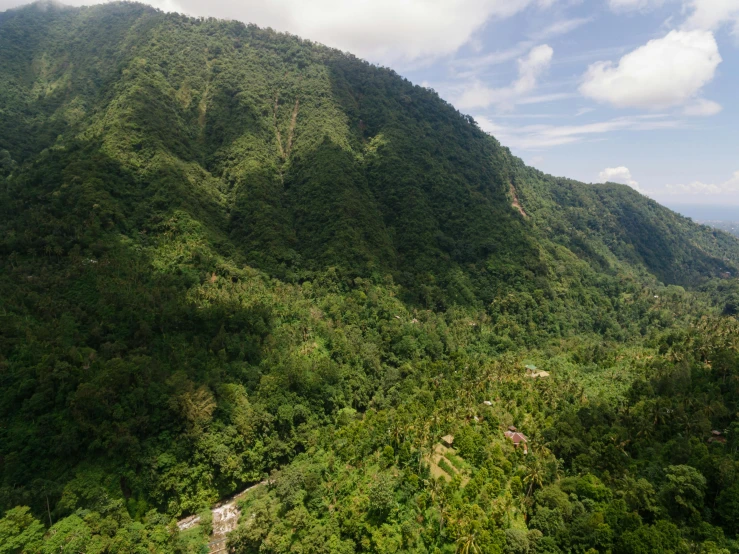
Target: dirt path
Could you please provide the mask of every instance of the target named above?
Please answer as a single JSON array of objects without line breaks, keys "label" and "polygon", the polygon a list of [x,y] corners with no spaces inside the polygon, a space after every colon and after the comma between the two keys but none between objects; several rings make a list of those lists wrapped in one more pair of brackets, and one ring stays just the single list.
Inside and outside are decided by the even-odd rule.
[{"label": "dirt path", "polygon": [[[237,503],[242,497],[255,488],[267,484],[266,480],[247,488],[233,496],[218,503],[212,509],[212,526],[213,530],[209,543],[209,554],[215,554],[227,551],[227,535],[236,528],[240,514]],[[200,523],[200,516],[193,515],[178,521],[178,526],[181,531],[192,528]]]},{"label": "dirt path", "polygon": [[516,190],[513,184],[511,182],[510,187],[510,193],[512,197],[512,206],[518,210],[525,219],[529,217],[525,211],[520,203]]}]

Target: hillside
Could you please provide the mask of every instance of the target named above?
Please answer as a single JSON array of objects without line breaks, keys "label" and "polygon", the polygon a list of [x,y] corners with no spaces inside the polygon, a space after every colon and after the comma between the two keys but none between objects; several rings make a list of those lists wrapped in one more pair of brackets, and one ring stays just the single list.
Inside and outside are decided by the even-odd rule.
[{"label": "hillside", "polygon": [[[177,534],[169,524],[173,517],[193,513],[281,468],[273,483],[250,502],[260,526],[242,524],[233,543],[237,552],[262,552],[449,551],[472,539],[489,552],[634,551],[634,544],[654,541],[654,552],[735,547],[739,510],[724,490],[738,490],[736,448],[705,442],[715,428],[735,442],[737,351],[739,240],[681,217],[623,185],[587,185],[532,170],[432,91],[351,56],[293,36],[238,23],[166,14],[136,3],[116,3],[76,9],[43,3],[0,13],[0,513],[19,505],[0,521],[0,541],[26,532],[17,551],[121,551],[197,552],[203,530]],[[433,481],[423,460],[450,429],[458,436],[458,460],[468,480]],[[526,458],[502,437],[500,430],[515,423],[538,441]],[[545,365],[557,377],[543,383],[519,375],[525,360]]]}]

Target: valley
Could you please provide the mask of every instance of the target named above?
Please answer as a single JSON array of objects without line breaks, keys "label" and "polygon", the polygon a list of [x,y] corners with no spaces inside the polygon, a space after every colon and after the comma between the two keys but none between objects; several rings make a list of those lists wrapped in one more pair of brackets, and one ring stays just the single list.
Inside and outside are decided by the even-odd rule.
[{"label": "valley", "polygon": [[226,20],[190,17],[127,1],[77,8],[42,2],[0,14],[0,553],[116,552],[277,554],[303,553],[720,554],[739,552],[739,238],[697,223],[624,185],[584,183],[539,172],[433,91],[359,58],[292,35]]}]

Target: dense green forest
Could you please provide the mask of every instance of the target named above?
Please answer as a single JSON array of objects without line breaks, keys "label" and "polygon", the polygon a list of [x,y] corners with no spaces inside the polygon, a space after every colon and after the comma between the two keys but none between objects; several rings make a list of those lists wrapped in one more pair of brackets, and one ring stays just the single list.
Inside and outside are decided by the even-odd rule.
[{"label": "dense green forest", "polygon": [[[167,14],[133,2],[74,9],[42,2],[0,15],[0,553],[208,553],[209,506],[246,486],[265,481],[240,500],[242,517],[228,544],[234,553],[702,553],[739,553],[739,239],[694,223],[623,185],[589,185],[543,174],[527,166],[435,93],[360,59],[296,37],[235,22]],[[201,525],[180,532],[176,519],[200,512]],[[527,436],[525,448],[503,435],[511,425]],[[533,379],[524,366],[533,364],[550,375]],[[452,434],[453,448],[442,447],[442,436]]]}]

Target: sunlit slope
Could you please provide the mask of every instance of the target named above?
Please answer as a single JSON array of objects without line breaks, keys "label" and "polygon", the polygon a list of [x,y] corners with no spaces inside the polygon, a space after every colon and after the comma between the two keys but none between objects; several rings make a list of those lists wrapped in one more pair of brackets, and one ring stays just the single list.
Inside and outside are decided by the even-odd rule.
[{"label": "sunlit slope", "polygon": [[[193,19],[135,4],[112,3],[78,10],[42,3],[0,14],[0,511],[21,504],[57,518],[94,505],[73,490],[81,482],[106,482],[111,497],[138,521],[152,508],[173,515],[191,512],[262,477],[315,445],[315,438],[346,407],[362,412],[403,399],[399,387],[417,378],[429,387],[442,372],[489,367],[502,354],[551,343],[577,345],[586,361],[607,341],[629,348],[711,311],[711,301],[736,313],[729,280],[711,279],[737,273],[739,241],[680,217],[625,186],[584,184],[544,175],[528,167],[432,91],[411,84],[393,72],[298,38],[232,22]],[[712,296],[684,291],[707,280]]]},{"label": "sunlit slope", "polygon": [[[93,207],[105,231],[149,230],[178,209],[206,227],[225,254],[284,279],[299,279],[335,266],[353,275],[392,274],[415,299],[433,306],[490,298],[510,285],[511,275],[550,276],[543,250],[551,249],[551,242],[562,244],[598,271],[646,270],[664,282],[689,284],[734,266],[739,258],[737,242],[694,225],[632,191],[617,186],[596,187],[545,176],[528,168],[433,92],[413,85],[389,70],[376,68],[355,58],[297,38],[231,22],[192,19],[132,4],[116,4],[76,10],[41,4],[3,14],[0,28],[1,76],[0,148],[7,151],[4,160],[11,225],[26,228],[28,219],[41,219],[34,231],[48,247],[69,251],[76,243],[43,226],[56,226],[73,214],[84,219]],[[11,250],[21,253],[27,248],[17,234]],[[516,194],[527,217],[511,206]],[[99,176],[122,178],[127,186]]]}]

